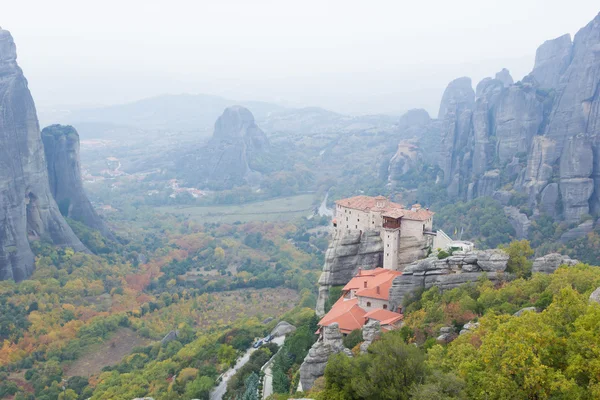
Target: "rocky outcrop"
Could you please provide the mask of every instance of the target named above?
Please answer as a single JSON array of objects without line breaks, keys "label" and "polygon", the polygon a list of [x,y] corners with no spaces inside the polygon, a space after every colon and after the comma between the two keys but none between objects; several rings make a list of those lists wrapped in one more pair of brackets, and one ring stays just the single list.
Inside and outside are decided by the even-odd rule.
[{"label": "rocky outcrop", "polygon": [[568,243],[569,241],[577,239],[585,236],[592,232],[594,227],[594,220],[588,220],[578,225],[577,227],[570,229],[562,234],[558,240],[562,243]]},{"label": "rocky outcrop", "polygon": [[531,74],[542,88],[557,88],[561,75],[565,72],[571,61],[572,51],[572,44],[570,34],[566,34],[555,39],[549,40],[545,42],[537,49],[534,68]]},{"label": "rocky outcrop", "polygon": [[296,327],[292,325],[285,321],[280,321],[270,333],[273,337],[284,336],[293,332],[296,330]]},{"label": "rocky outcrop", "polygon": [[517,239],[527,239],[528,235],[529,228],[531,224],[529,219],[526,214],[520,212],[519,209],[513,206],[504,206],[504,212],[515,231]]},{"label": "rocky outcrop", "polygon": [[360,352],[363,354],[367,352],[368,348],[372,343],[380,338],[381,334],[381,329],[379,321],[372,320],[366,324],[362,327],[362,332],[363,342],[360,346]]},{"label": "rocky outcrop", "polygon": [[444,327],[440,328],[440,334],[436,339],[437,342],[441,344],[446,344],[450,342],[456,338],[456,336],[457,336],[452,327]]},{"label": "rocky outcrop", "polygon": [[254,185],[260,182],[261,173],[253,167],[253,162],[258,158],[267,154],[270,147],[269,142],[265,134],[257,125],[252,114],[248,109],[241,106],[233,106],[226,109],[215,123],[213,136],[208,143],[195,151],[182,157],[178,164],[181,175],[189,182],[198,186],[216,189],[224,189],[243,184],[250,184]]},{"label": "rocky outcrop", "polygon": [[77,132],[72,126],[53,125],[43,129],[41,133],[47,165],[48,174],[51,192],[59,207],[60,212],[65,216],[81,222],[91,228],[99,231],[107,238],[114,240],[114,236],[94,209],[87,197],[82,184],[79,151],[79,136]]},{"label": "rocky outcrop", "polygon": [[34,271],[34,257],[28,241],[42,238],[47,239],[60,246],[68,246],[77,251],[87,251],[68,225],[61,214],[50,190],[45,158],[35,106],[24,75],[16,61],[16,47],[12,37],[8,31],[0,29],[0,111],[0,189],[0,280],[11,279],[18,281],[25,279]]},{"label": "rocky outcrop", "polygon": [[463,326],[463,327],[459,333],[459,335],[461,335],[474,332],[480,326],[479,322],[475,322],[471,321],[467,323]]},{"label": "rocky outcrop", "polygon": [[514,313],[513,316],[519,317],[523,315],[524,313],[529,312],[538,312],[538,309],[535,307],[526,307],[524,308],[523,308]]},{"label": "rocky outcrop", "polygon": [[600,305],[600,287],[598,288],[592,292],[589,298],[589,301],[592,302],[599,303]]},{"label": "rocky outcrop", "polygon": [[375,231],[347,231],[335,230],[325,255],[325,261],[322,274],[319,280],[319,292],[316,311],[318,315],[324,315],[325,311],[325,303],[328,297],[329,289],[331,286],[344,285],[357,273],[359,268],[366,270],[381,266],[383,261],[383,244],[379,232]]},{"label": "rocky outcrop", "polygon": [[352,358],[352,352],[343,346],[343,337],[339,330],[339,324],[335,323],[328,326],[323,327],[323,333],[322,338],[315,343],[311,348],[300,367],[300,380],[303,390],[307,391],[311,389],[316,379],[324,375],[325,367],[330,356],[342,352]]},{"label": "rocky outcrop", "polygon": [[502,250],[495,249],[469,252],[456,252],[451,256],[441,260],[434,256],[416,262],[406,267],[401,275],[394,279],[389,295],[390,301],[390,309],[395,310],[402,305],[405,296],[419,288],[429,288],[436,286],[443,290],[455,288],[467,282],[475,281],[485,273],[488,278],[493,281],[498,281],[502,279],[507,268],[508,254]]},{"label": "rocky outcrop", "polygon": [[561,265],[573,266],[579,263],[579,261],[563,255],[556,253],[552,253],[542,257],[536,258],[533,263],[532,268],[532,272],[552,273]]},{"label": "rocky outcrop", "polygon": [[501,81],[505,87],[508,87],[514,84],[514,81],[508,69],[504,68],[502,70],[497,73],[496,72],[495,79]]}]

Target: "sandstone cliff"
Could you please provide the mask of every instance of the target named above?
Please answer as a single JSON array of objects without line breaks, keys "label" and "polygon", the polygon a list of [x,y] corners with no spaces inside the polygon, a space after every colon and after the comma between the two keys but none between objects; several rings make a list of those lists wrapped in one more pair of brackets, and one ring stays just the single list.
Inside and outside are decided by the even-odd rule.
[{"label": "sandstone cliff", "polygon": [[60,212],[65,216],[81,222],[93,229],[100,231],[107,238],[114,240],[114,236],[92,206],[85,193],[82,182],[79,152],[79,136],[77,132],[72,126],[53,125],[43,129],[41,133],[47,165],[50,188],[53,196],[59,207]]},{"label": "sandstone cliff", "polygon": [[325,314],[325,303],[329,296],[329,289],[331,286],[344,285],[357,273],[359,268],[364,270],[373,269],[383,264],[383,242],[378,231],[367,231],[363,232],[355,231],[341,231],[335,230],[325,255],[325,261],[322,274],[319,280],[319,293],[317,302],[316,313],[321,316]]},{"label": "sandstone cliff", "polygon": [[45,157],[34,103],[25,78],[16,61],[16,47],[12,37],[8,31],[0,29],[0,119],[0,280],[8,279],[21,280],[27,278],[34,270],[34,257],[28,241],[44,237],[52,241],[57,245],[71,247],[77,251],[86,251],[85,247],[74,234],[60,213],[50,191]]},{"label": "sandstone cliff", "polygon": [[213,136],[208,143],[195,151],[182,157],[178,164],[181,174],[190,183],[198,186],[219,189],[230,188],[234,186],[247,183],[254,184],[259,182],[261,173],[252,168],[252,162],[268,154],[269,142],[265,134],[257,125],[252,114],[248,109],[241,106],[233,106],[226,109],[215,123]]},{"label": "sandstone cliff", "polygon": [[[397,153],[390,163],[389,181],[392,185],[402,180],[397,177],[405,173],[410,164],[417,165],[413,158],[440,168],[439,181],[443,182],[450,196],[466,200],[484,196],[494,196],[502,187],[503,197],[524,193],[528,195],[527,206],[534,210],[534,215],[546,214],[569,223],[579,222],[584,215],[600,213],[600,13],[596,18],[578,32],[572,42],[569,34],[546,42],[539,47],[532,72],[516,84],[506,69],[497,73],[494,78],[485,78],[473,90],[470,78],[460,78],[450,83],[443,95],[437,120],[414,122],[414,128],[420,133],[414,135],[418,154],[409,158]],[[521,216],[514,215],[519,226],[527,223]],[[428,129],[434,132],[423,136]],[[439,146],[431,145],[439,141]]]}]

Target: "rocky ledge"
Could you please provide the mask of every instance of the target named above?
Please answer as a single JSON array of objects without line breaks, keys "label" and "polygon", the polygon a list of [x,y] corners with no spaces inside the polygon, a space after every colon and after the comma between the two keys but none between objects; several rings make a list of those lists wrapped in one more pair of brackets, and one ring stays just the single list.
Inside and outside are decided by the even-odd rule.
[{"label": "rocky ledge", "polygon": [[533,263],[532,272],[553,273],[558,267],[562,265],[573,266],[580,262],[567,256],[556,253],[552,253],[542,257],[536,258]]},{"label": "rocky ledge", "polygon": [[504,250],[493,249],[468,252],[456,252],[451,256],[444,259],[438,259],[434,256],[412,263],[405,268],[402,275],[394,279],[390,292],[390,299],[391,309],[395,310],[399,306],[401,306],[405,295],[419,288],[429,288],[436,285],[443,290],[451,289],[471,281],[475,281],[485,273],[490,280],[495,281],[502,279],[506,269],[509,256]]}]

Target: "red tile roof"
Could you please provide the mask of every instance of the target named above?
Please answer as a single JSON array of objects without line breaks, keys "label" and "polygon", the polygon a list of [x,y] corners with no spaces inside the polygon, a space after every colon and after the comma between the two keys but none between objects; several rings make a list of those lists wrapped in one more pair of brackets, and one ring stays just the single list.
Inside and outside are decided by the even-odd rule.
[{"label": "red tile roof", "polygon": [[[427,209],[423,209],[417,204],[419,208],[414,211],[410,209],[406,209],[400,204],[391,202],[383,196],[374,197],[362,195],[336,201],[336,204],[345,207],[367,212],[371,210],[381,211],[382,215],[396,219],[401,218],[412,220],[425,221],[435,214]],[[385,202],[385,207],[377,207],[377,202],[384,200]]]},{"label": "red tile roof", "polygon": [[[383,196],[374,197],[368,196],[361,195],[353,197],[339,200],[335,202],[335,203],[344,207],[350,208],[363,211],[368,211],[372,209],[376,209],[383,210],[389,209],[404,208],[401,204],[391,202]],[[382,201],[382,200],[386,202],[386,206],[383,208],[379,208],[376,206],[378,201]]]},{"label": "red tile roof", "polygon": [[343,291],[356,290],[355,295],[359,297],[366,297],[385,300],[388,300],[389,296],[389,290],[391,287],[393,280],[403,272],[390,270],[382,268],[375,268],[377,269],[360,271],[360,275],[357,274],[343,289]]},{"label": "red tile roof", "polygon": [[338,323],[340,332],[345,333],[349,333],[357,329],[361,329],[365,322],[364,316],[366,313],[362,308],[358,306],[358,298],[349,299],[345,299],[342,296],[332,307],[330,311],[319,321],[318,325],[323,326],[328,326],[334,323]]},{"label": "red tile roof", "polygon": [[381,325],[391,325],[403,319],[403,315],[398,313],[387,310],[381,309],[375,309],[366,313],[364,316],[367,319],[371,319],[379,321]]}]

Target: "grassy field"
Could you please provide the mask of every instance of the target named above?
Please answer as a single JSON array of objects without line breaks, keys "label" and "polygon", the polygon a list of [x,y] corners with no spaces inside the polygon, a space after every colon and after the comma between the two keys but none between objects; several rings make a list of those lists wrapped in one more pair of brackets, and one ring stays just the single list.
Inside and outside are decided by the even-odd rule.
[{"label": "grassy field", "polygon": [[153,341],[143,338],[129,328],[121,328],[112,335],[111,339],[93,346],[89,349],[77,360],[71,365],[66,368],[65,376],[89,376],[100,373],[103,367],[116,364],[121,361],[122,358],[130,353],[134,347],[147,345]]},{"label": "grassy field", "polygon": [[294,219],[303,216],[307,216],[311,214],[314,207],[313,203],[315,198],[313,194],[299,195],[257,202],[235,205],[211,206],[171,206],[157,207],[157,211],[185,215],[189,218],[196,219],[197,221],[210,223],[215,222],[227,223],[257,221],[285,221]]}]

